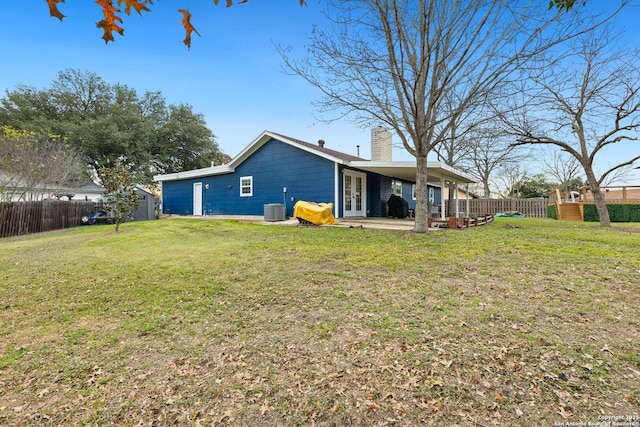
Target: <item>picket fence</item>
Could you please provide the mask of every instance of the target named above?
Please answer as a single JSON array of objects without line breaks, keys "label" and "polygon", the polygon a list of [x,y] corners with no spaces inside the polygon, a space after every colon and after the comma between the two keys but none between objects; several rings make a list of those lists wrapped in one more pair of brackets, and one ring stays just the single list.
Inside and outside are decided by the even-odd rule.
[{"label": "picket fence", "polygon": [[[494,215],[497,213],[511,212],[516,211],[524,214],[529,217],[539,217],[546,218],[548,215],[547,210],[548,198],[536,198],[532,199],[469,199],[469,212],[464,215],[471,217],[488,214]],[[461,199],[459,202],[459,210],[463,213],[466,209],[466,200]]]},{"label": "picket fence", "polygon": [[0,238],[24,235],[72,227],[82,224],[82,216],[89,216],[97,210],[96,203],[89,201],[34,201],[30,202],[6,202],[0,203]]}]

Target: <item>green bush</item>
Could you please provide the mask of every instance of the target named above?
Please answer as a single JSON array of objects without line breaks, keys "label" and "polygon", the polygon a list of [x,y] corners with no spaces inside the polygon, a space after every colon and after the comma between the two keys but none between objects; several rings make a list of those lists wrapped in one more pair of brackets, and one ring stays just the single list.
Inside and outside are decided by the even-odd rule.
[{"label": "green bush", "polygon": [[555,205],[548,205],[547,212],[548,219],[549,218],[555,219],[558,220],[557,209]]},{"label": "green bush", "polygon": [[630,222],[629,205],[617,204],[607,205],[609,213],[611,222]]},{"label": "green bush", "polygon": [[583,220],[586,222],[599,222],[599,216],[597,212],[596,208],[594,204],[584,204],[583,207]]},{"label": "green bush", "polygon": [[[608,204],[607,207],[611,222],[640,222],[640,205],[635,204],[631,205],[625,204]],[[595,204],[584,204],[584,222],[599,222],[599,217],[596,209]]]}]

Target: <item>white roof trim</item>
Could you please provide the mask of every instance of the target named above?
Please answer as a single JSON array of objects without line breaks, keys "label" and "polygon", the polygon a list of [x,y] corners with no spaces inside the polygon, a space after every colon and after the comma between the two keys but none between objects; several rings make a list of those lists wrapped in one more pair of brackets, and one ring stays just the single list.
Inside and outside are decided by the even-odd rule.
[{"label": "white roof trim", "polygon": [[187,171],[169,174],[159,175],[154,175],[154,181],[158,182],[167,181],[172,181],[191,178],[196,178],[200,177],[224,174],[229,173],[233,173],[235,169],[227,165],[222,165],[218,166],[215,166]]}]

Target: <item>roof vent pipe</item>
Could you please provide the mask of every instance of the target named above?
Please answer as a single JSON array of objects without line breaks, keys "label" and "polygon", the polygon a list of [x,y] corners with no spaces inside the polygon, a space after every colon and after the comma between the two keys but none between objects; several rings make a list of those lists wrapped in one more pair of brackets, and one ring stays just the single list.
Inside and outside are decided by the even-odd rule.
[{"label": "roof vent pipe", "polygon": [[323,139],[319,139],[321,140],[318,140],[318,143],[319,147],[323,148],[325,144],[325,141]]}]

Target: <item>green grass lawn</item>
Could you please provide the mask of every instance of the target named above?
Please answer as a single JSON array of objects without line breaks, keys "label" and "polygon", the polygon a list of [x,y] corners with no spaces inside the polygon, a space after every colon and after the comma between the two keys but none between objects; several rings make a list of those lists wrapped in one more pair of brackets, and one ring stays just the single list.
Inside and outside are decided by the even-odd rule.
[{"label": "green grass lawn", "polygon": [[124,224],[116,234],[111,226],[93,226],[15,239],[0,239],[0,425],[363,425],[552,425],[556,422],[597,422],[607,415],[640,416],[640,244],[640,224],[624,224],[624,229],[603,229],[594,224],[503,218],[484,228],[426,233],[327,227],[303,228],[193,219],[174,219]]}]

